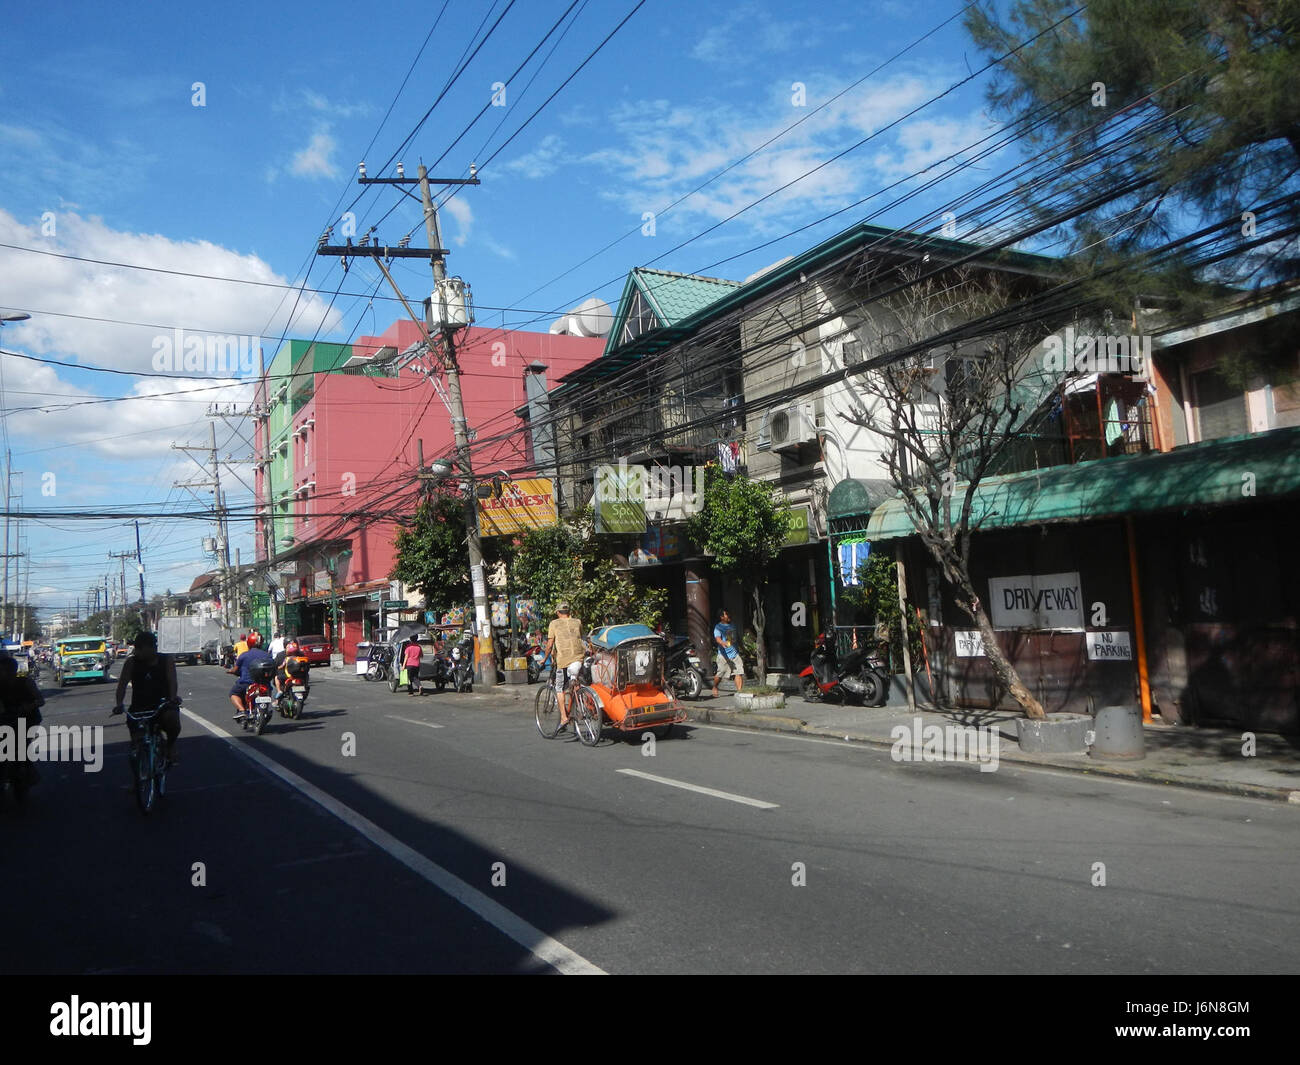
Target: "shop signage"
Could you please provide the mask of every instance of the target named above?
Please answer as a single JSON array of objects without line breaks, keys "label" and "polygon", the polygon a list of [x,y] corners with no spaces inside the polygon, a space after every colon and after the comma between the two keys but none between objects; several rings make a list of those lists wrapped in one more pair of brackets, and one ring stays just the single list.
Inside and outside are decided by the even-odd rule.
[{"label": "shop signage", "polygon": [[783,546],[795,546],[807,544],[810,538],[810,511],[807,505],[790,508],[791,522]]},{"label": "shop signage", "polygon": [[558,518],[552,481],[543,477],[502,482],[500,498],[478,499],[477,504],[480,536],[513,535],[557,524]]},{"label": "shop signage", "polygon": [[1082,631],[1084,627],[1079,572],[989,578],[989,613],[995,629],[1022,629]]}]

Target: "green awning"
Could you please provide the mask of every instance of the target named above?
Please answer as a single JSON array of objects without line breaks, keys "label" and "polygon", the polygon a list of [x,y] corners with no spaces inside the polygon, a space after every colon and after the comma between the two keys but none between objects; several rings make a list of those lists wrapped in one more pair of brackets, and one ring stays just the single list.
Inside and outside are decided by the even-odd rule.
[{"label": "green awning", "polygon": [[[1165,511],[1248,504],[1300,496],[1300,426],[1181,447],[1171,452],[1112,458],[987,479],[977,487],[972,512],[972,526],[984,530],[1021,526],[1094,521]],[[873,542],[913,536],[917,533],[898,496],[873,511],[865,535]],[[959,485],[950,504],[957,513],[966,492]]]}]

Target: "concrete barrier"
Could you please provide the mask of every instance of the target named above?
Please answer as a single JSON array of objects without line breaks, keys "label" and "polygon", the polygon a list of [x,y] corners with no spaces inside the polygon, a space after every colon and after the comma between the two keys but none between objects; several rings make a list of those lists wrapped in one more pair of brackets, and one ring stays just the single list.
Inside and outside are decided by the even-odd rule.
[{"label": "concrete barrier", "polygon": [[1093,722],[1089,714],[1067,713],[1052,713],[1041,719],[1017,718],[1016,723],[1019,748],[1026,753],[1056,754],[1061,753],[1083,753],[1086,749],[1085,738]]},{"label": "concrete barrier", "polygon": [[1138,706],[1118,705],[1103,707],[1097,711],[1093,741],[1089,752],[1092,757],[1101,760],[1137,760],[1145,757],[1143,724],[1141,710]]}]

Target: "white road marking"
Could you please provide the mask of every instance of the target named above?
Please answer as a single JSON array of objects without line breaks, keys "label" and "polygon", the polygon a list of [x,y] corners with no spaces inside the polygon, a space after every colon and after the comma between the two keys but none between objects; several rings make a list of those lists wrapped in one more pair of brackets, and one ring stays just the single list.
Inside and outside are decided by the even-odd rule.
[{"label": "white road marking", "polygon": [[616,772],[727,800],[763,809],[771,809],[778,808],[779,804],[772,803],[706,787],[625,768],[616,770]]},{"label": "white road marking", "polygon": [[403,717],[396,715],[385,715],[387,718],[431,728],[441,728],[445,727],[444,725]]},{"label": "white road marking", "polygon": [[183,707],[184,715],[209,732],[230,742],[233,747],[264,769],[300,792],[421,877],[457,901],[541,960],[566,975],[607,975],[600,968],[482,893],[315,785],[282,766],[247,743],[234,743],[234,735]]}]

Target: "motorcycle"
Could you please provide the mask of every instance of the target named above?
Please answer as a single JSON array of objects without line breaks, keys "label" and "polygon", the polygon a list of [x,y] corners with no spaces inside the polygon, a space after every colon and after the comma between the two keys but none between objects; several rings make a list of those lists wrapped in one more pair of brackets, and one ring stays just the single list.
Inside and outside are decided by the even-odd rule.
[{"label": "motorcycle", "polygon": [[307,679],[304,666],[302,671],[298,673],[290,672],[283,682],[282,688],[278,700],[278,709],[282,717],[290,719],[300,719],[303,715],[308,694]]},{"label": "motorcycle", "polygon": [[449,648],[449,668],[442,679],[442,683],[450,683],[456,692],[472,692],[474,664],[474,633],[468,630],[462,634],[460,641]]},{"label": "motorcycle", "polygon": [[233,668],[236,658],[233,644],[228,644],[221,647],[220,664],[223,669],[229,669]]},{"label": "motorcycle", "polygon": [[668,685],[677,697],[695,699],[700,698],[704,685],[704,676],[701,662],[687,636],[667,636],[669,643],[666,660],[666,678]]},{"label": "motorcycle", "polygon": [[272,689],[274,666],[269,661],[256,664],[251,671],[251,681],[245,693],[246,712],[241,719],[241,724],[245,730],[253,729],[258,735],[262,734],[267,723],[273,715],[275,701]]},{"label": "motorcycle", "polygon": [[878,654],[871,654],[864,648],[853,651],[841,660],[838,655],[834,633],[823,633],[818,638],[811,656],[811,664],[800,673],[801,694],[807,701],[816,702],[828,697],[834,697],[845,701],[860,700],[865,706],[880,706],[885,702],[888,688],[887,671],[884,660]]},{"label": "motorcycle", "polygon": [[369,654],[366,672],[362,675],[366,681],[384,681],[388,679],[393,657],[392,649],[385,645],[379,644],[372,647]]},{"label": "motorcycle", "polygon": [[533,641],[527,646],[524,652],[527,662],[528,683],[535,683],[539,681],[547,661],[543,644]]}]

